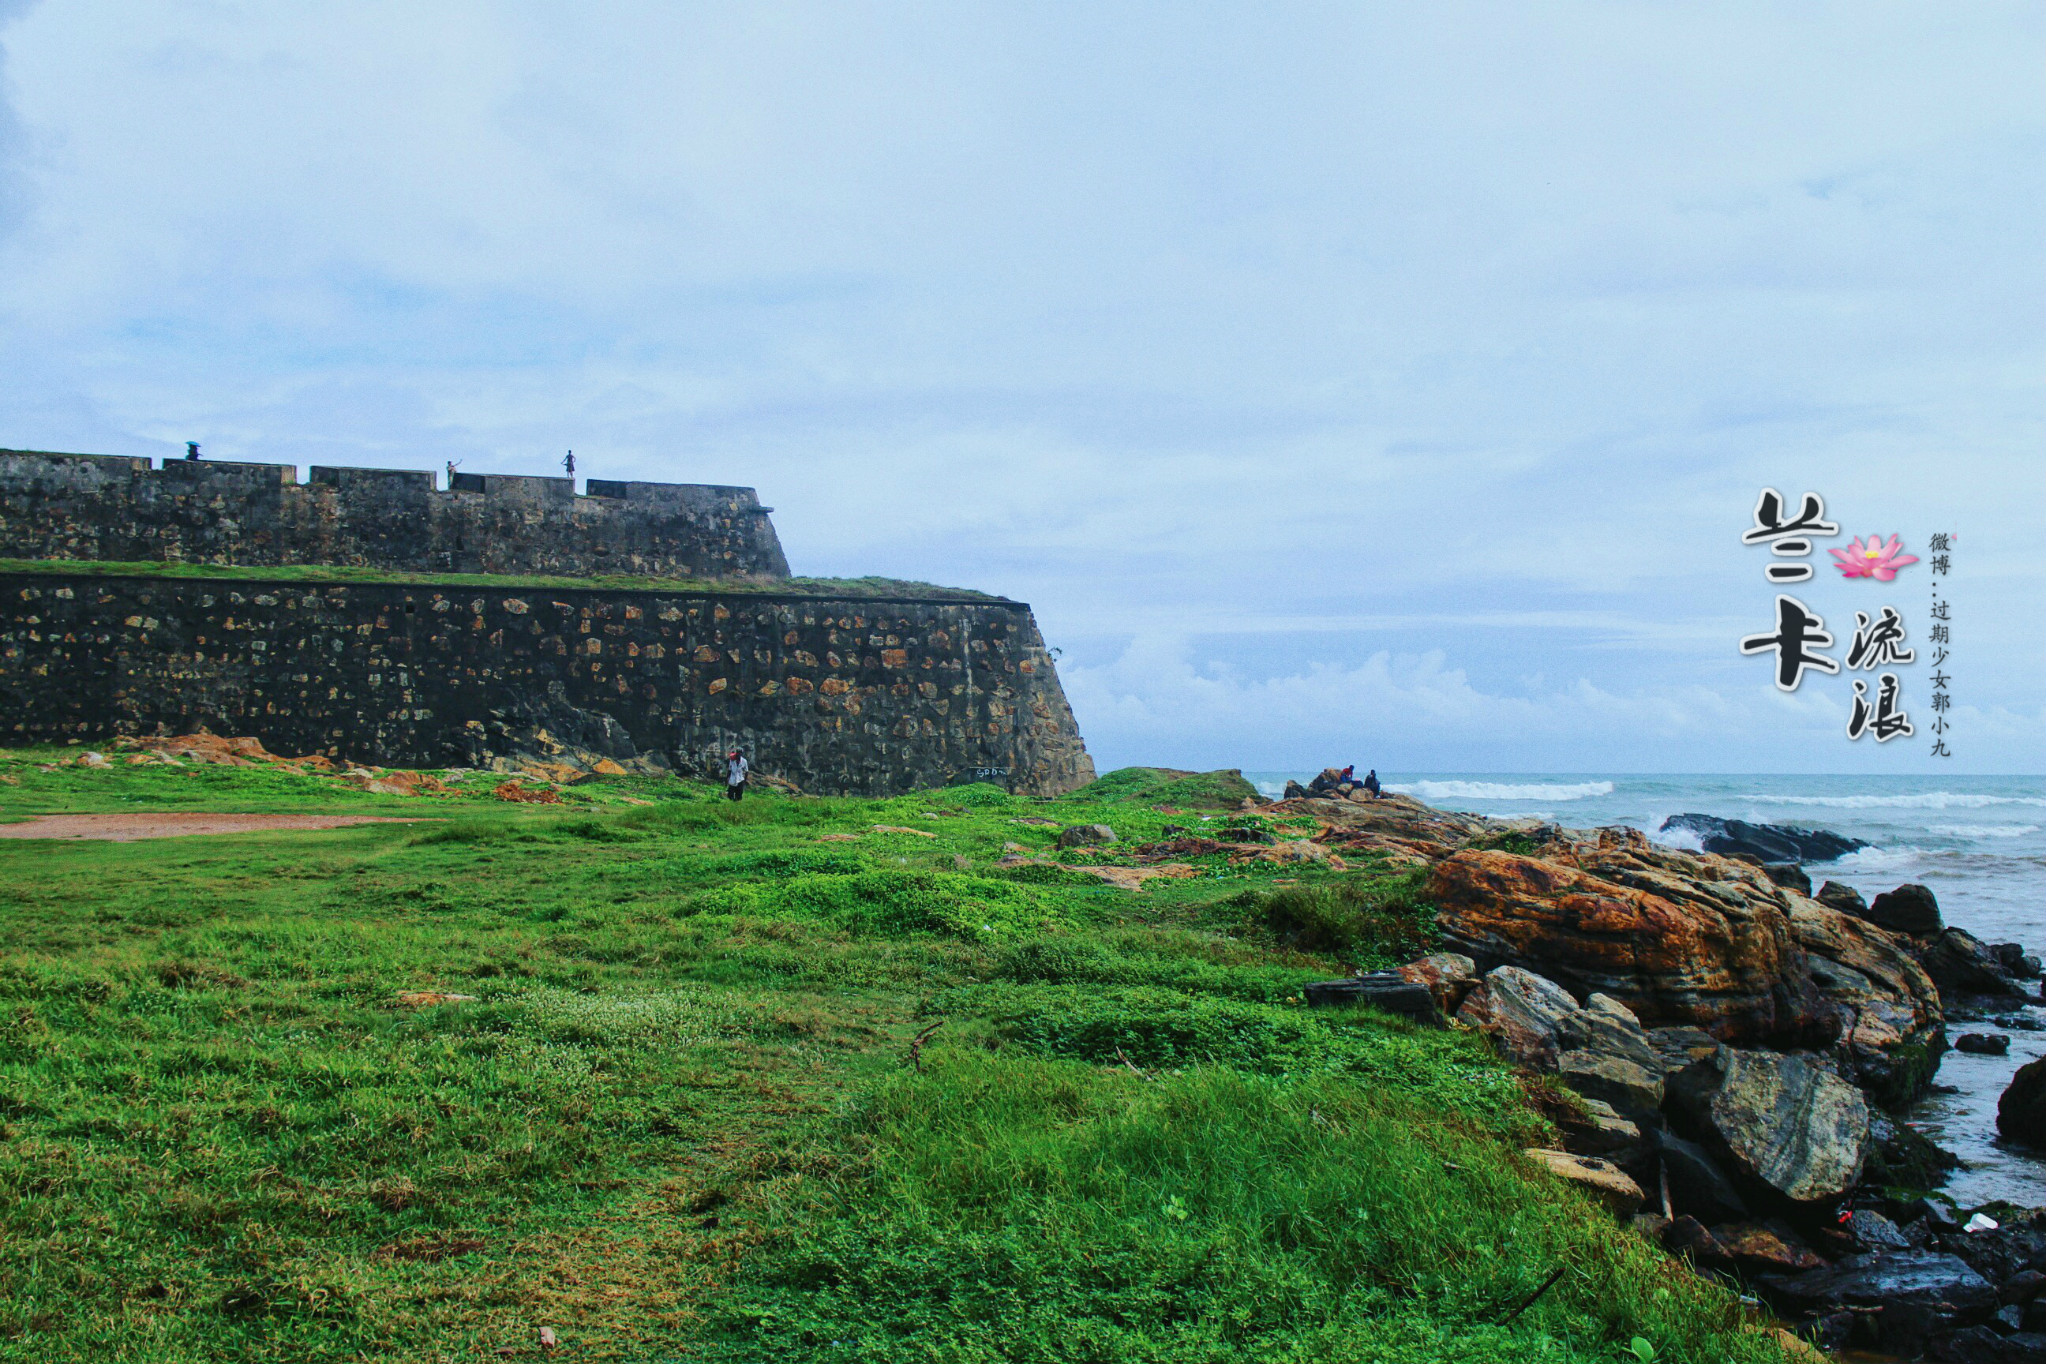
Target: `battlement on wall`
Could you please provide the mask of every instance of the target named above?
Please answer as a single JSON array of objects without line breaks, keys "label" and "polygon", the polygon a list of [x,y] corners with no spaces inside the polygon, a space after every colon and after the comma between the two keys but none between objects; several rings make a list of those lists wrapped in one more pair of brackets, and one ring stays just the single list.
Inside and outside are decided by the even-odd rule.
[{"label": "battlement on wall", "polygon": [[445,490],[428,471],[311,466],[308,483],[298,483],[296,465],[165,459],[159,468],[145,458],[0,449],[0,558],[203,563],[252,566],[331,565],[401,570],[581,576],[631,574],[668,578],[783,578],[788,564],[765,508],[752,488],[590,479],[580,495],[569,478],[456,473]]}]

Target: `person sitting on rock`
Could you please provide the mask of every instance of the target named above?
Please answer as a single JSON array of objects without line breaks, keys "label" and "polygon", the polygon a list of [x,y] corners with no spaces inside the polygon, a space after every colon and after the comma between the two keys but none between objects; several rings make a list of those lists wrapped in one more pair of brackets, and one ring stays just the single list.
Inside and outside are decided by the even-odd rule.
[{"label": "person sitting on rock", "polygon": [[1380,798],[1382,788],[1374,768],[1368,772],[1363,784],[1364,789],[1368,792],[1372,799]]},{"label": "person sitting on rock", "polygon": [[749,765],[742,752],[736,748],[727,755],[727,799],[736,802],[743,798]]}]

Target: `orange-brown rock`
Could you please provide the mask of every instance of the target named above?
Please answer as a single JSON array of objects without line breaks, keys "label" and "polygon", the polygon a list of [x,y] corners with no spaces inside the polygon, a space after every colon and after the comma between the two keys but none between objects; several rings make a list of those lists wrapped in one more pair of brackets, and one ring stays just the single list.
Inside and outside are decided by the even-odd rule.
[{"label": "orange-brown rock", "polygon": [[1434,808],[1411,797],[1389,793],[1367,801],[1328,798],[1296,798],[1264,807],[1268,816],[1311,815],[1329,827],[1319,838],[1345,847],[1355,840],[1364,848],[1392,847],[1416,852],[1427,851],[1439,856],[1489,828],[1482,818]]},{"label": "orange-brown rock", "polygon": [[1426,986],[1444,1017],[1454,1016],[1478,980],[1475,964],[1469,957],[1454,953],[1437,953],[1396,968],[1406,981]]},{"label": "orange-brown rock", "polygon": [[499,784],[492,792],[498,799],[516,803],[555,804],[562,803],[558,791],[544,787],[527,787],[518,780],[514,779]]},{"label": "orange-brown rock", "polygon": [[1550,843],[1534,858],[1496,851],[1461,850],[1437,863],[1426,888],[1447,947],[1471,956],[1483,968],[1509,963],[1537,972],[1581,995],[1602,991],[1624,1003],[1644,1024],[1691,1024],[1728,1043],[1826,1041],[1839,1022],[1814,986],[1780,893],[1756,872],[1726,859],[1660,852],[1631,830],[1608,830],[1596,842]]}]

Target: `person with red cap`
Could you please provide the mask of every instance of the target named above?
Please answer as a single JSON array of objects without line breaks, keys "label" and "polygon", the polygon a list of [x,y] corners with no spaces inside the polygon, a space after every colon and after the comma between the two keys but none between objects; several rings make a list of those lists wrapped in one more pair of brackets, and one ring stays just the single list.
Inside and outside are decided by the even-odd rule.
[{"label": "person with red cap", "polygon": [[740,801],[743,797],[749,765],[741,750],[734,748],[727,756],[727,798],[735,802]]}]

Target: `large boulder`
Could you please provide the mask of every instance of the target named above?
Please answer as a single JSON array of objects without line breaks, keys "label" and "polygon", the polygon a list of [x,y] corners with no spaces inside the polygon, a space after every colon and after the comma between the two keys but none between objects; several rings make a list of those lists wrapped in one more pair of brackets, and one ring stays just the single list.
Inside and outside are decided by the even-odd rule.
[{"label": "large boulder", "polygon": [[2006,1139],[2046,1150],[2046,1057],[2030,1062],[2019,1068],[1999,1099],[1997,1118],[1997,1130]]},{"label": "large boulder", "polygon": [[1649,1069],[1621,1056],[1585,1050],[1566,1050],[1559,1054],[1556,1067],[1559,1080],[1581,1096],[1605,1102],[1624,1114],[1638,1118],[1656,1114],[1663,1099],[1664,1084],[1660,1069]]},{"label": "large boulder", "polygon": [[1501,1055],[1518,1064],[1537,1070],[1554,1071],[1561,1048],[1557,1037],[1562,1020],[1577,1009],[1576,999],[1554,982],[1520,967],[1502,966],[1492,970],[1467,995],[1455,1018],[1457,1022],[1488,1034]]},{"label": "large boulder", "polygon": [[1883,1348],[1903,1357],[1915,1357],[1930,1333],[1977,1320],[1996,1309],[1996,1288],[1955,1255],[1924,1249],[1895,1251],[1878,1256],[1854,1256],[1830,1268],[1792,1275],[1764,1275],[1759,1283],[1778,1304],[1794,1312],[1819,1315],[1844,1307],[1875,1310],[1876,1329]]},{"label": "large boulder", "polygon": [[1651,1117],[1658,1111],[1664,1092],[1662,1059],[1630,1010],[1609,995],[1593,993],[1584,1006],[1562,1017],[1557,1023],[1557,1074],[1564,1084],[1583,1097],[1604,1101],[1628,1116]]},{"label": "large boulder", "polygon": [[1669,1099],[1676,1112],[1743,1177],[1799,1204],[1833,1199],[1854,1187],[1862,1172],[1869,1139],[1870,1115],[1866,1099],[1854,1086],[1798,1055],[1726,1048],[1669,1078]]},{"label": "large boulder", "polygon": [[1839,882],[1826,880],[1812,898],[1834,909],[1860,917],[1866,914],[1867,902],[1858,890]]},{"label": "large boulder", "polygon": [[1438,907],[1437,923],[1449,947],[1472,957],[1482,969],[1507,963],[1528,967],[1580,994],[1604,993],[1623,1001],[1645,1024],[1692,1024],[1727,1042],[1823,1043],[1838,1033],[1839,1020],[1817,993],[1792,934],[1783,892],[1754,869],[1723,859],[1658,852],[1641,840],[1604,839],[1581,848],[1550,843],[1538,858],[1498,851],[1462,850],[1436,863],[1424,892]]},{"label": "large boulder", "polygon": [[1885,1106],[1899,1106],[1920,1096],[1930,1082],[1945,1048],[1944,1017],[1940,993],[1929,975],[1898,940],[1866,920],[1817,900],[1790,894],[1785,895],[1794,940],[1803,951],[1812,981],[1845,1022],[1834,1053],[1842,1073]]},{"label": "large boulder", "polygon": [[1762,863],[1830,861],[1867,846],[1866,842],[1827,831],[1783,825],[1754,823],[1686,812],[1666,818],[1659,831],[1686,831],[1698,836],[1703,851],[1726,856],[1745,856]]},{"label": "large boulder", "polygon": [[1936,899],[1932,891],[1922,884],[1906,883],[1890,891],[1878,894],[1861,915],[1869,921],[1892,932],[1915,936],[1938,934],[1944,927]]},{"label": "large boulder", "polygon": [[2030,997],[2010,971],[1988,946],[1962,929],[1948,928],[1917,946],[1917,958],[1947,1004],[1966,999],[2023,1000]]}]

